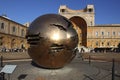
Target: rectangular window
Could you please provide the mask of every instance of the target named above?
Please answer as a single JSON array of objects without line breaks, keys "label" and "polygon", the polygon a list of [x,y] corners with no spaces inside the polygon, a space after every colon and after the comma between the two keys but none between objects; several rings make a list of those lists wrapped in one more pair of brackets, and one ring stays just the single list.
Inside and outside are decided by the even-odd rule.
[{"label": "rectangular window", "polygon": [[110,32],[107,32],[107,36],[111,35],[110,34]]},{"label": "rectangular window", "polygon": [[15,33],[16,31],[16,27],[14,25],[12,28],[12,32]]},{"label": "rectangular window", "polygon": [[1,23],[1,29],[4,29],[4,23]]},{"label": "rectangular window", "polygon": [[113,32],[113,36],[115,36],[115,32]]},{"label": "rectangular window", "polygon": [[118,36],[120,36],[120,32],[118,32]]},{"label": "rectangular window", "polygon": [[91,20],[91,22],[91,27],[93,24]]},{"label": "rectangular window", "polygon": [[102,32],[102,36],[104,36],[104,32]]},{"label": "rectangular window", "polygon": [[98,32],[95,33],[96,37],[98,37]]},{"label": "rectangular window", "polygon": [[23,29],[21,31],[21,36],[24,36],[25,33]]}]

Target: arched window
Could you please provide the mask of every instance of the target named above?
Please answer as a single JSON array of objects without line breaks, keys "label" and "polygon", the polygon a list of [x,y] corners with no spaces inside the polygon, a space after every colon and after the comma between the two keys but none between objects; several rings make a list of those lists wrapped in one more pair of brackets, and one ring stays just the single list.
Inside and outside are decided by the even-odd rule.
[{"label": "arched window", "polygon": [[4,38],[0,37],[0,46],[4,45],[3,44],[3,39]]},{"label": "arched window", "polygon": [[65,12],[65,9],[60,9],[60,12]]},{"label": "arched window", "polygon": [[99,45],[97,40],[96,45],[97,47]]},{"label": "arched window", "polygon": [[110,46],[110,42],[107,42],[107,46]]},{"label": "arched window", "polygon": [[93,12],[93,10],[94,9],[90,8],[89,7],[88,12]]},{"label": "arched window", "polygon": [[104,46],[104,42],[102,42],[102,46]]}]

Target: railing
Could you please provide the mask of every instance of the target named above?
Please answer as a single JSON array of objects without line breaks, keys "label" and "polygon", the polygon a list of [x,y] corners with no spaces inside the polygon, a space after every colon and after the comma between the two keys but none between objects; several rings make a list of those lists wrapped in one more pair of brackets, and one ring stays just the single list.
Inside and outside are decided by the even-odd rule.
[{"label": "railing", "polygon": [[[106,56],[106,55],[105,53],[101,53],[102,55],[94,53],[84,53],[83,52],[82,57],[85,61],[87,58],[88,62],[89,65],[98,69],[98,73],[94,74],[96,75],[91,75],[85,74],[84,76],[90,80],[107,80],[109,77],[109,80],[111,79],[112,80],[116,80],[120,79],[120,68],[119,70],[120,66],[120,56],[119,58],[120,54],[113,53],[110,54],[110,55],[108,54],[107,54],[109,56]],[[86,58],[85,55],[87,54],[90,54],[88,55],[87,56]],[[107,74],[104,74],[105,71]],[[100,57],[103,56],[105,57]],[[111,54],[113,54],[112,56]],[[115,56],[114,54],[116,54]],[[91,54],[93,55],[90,55]]]}]

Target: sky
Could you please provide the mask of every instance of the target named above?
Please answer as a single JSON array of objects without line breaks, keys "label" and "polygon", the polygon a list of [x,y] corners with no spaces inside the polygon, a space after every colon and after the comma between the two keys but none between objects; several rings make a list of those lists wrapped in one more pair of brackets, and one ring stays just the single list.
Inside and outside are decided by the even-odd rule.
[{"label": "sky", "polygon": [[120,24],[120,0],[0,0],[0,15],[5,14],[12,20],[19,23],[23,24],[27,22],[31,22],[39,16],[46,14],[53,13],[58,14],[58,10],[60,6],[61,5],[65,5],[69,8],[74,10],[78,10],[83,9],[89,4],[90,4],[94,5],[95,9],[95,23],[96,25],[103,24]]}]

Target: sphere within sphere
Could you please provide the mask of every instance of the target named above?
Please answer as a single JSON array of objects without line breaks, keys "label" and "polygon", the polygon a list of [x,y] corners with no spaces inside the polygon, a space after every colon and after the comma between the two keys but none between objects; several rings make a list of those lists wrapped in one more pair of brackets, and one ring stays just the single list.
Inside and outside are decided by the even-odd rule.
[{"label": "sphere within sphere", "polygon": [[30,47],[28,49],[28,53],[35,63],[42,67],[47,68],[60,68],[64,66],[72,60],[75,56],[74,48],[77,46],[78,42],[78,37],[77,33],[73,27],[72,23],[66,18],[60,15],[56,14],[46,14],[44,15],[43,15],[34,20],[29,27],[27,33],[27,40],[30,45]]}]

